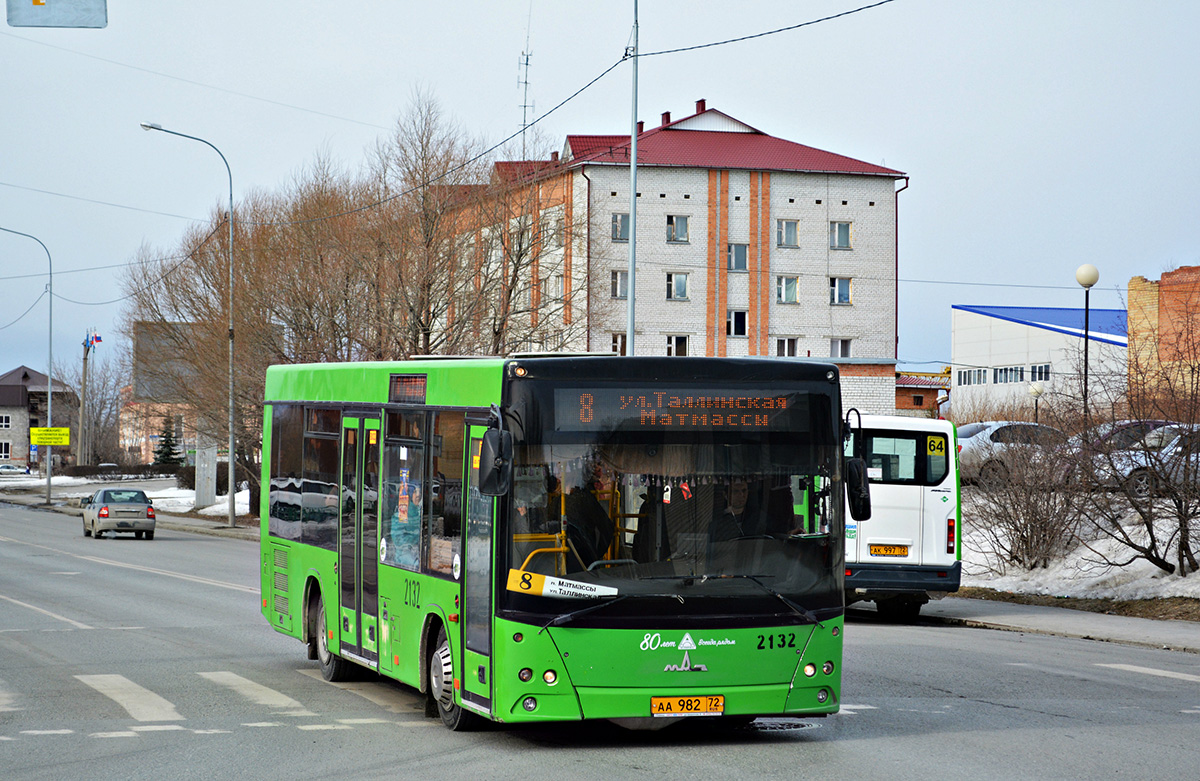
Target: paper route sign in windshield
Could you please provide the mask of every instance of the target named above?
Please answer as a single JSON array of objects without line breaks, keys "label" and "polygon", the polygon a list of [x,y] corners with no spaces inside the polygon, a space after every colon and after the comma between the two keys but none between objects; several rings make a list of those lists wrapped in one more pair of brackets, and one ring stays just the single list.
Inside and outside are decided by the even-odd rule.
[{"label": "paper route sign in windshield", "polygon": [[556,598],[595,598],[619,594],[617,588],[563,579],[510,568],[506,589],[518,592]]}]

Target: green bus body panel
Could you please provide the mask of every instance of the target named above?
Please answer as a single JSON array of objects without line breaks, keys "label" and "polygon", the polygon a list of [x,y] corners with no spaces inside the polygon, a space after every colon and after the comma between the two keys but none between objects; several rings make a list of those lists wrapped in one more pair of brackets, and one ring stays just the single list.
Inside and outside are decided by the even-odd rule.
[{"label": "green bus body panel", "polygon": [[[836,713],[840,700],[843,621],[840,617],[815,627],[809,625],[755,629],[707,630],[592,629],[560,627],[540,632],[538,627],[497,619],[495,623],[493,716],[498,720],[514,722],[649,717],[651,696],[724,695],[726,715]],[[687,634],[698,647],[687,652],[690,669],[683,671],[684,651],[677,646]],[[761,638],[783,635],[785,648],[759,648]],[[523,684],[516,674],[522,668],[531,668],[534,677]],[[642,644],[655,635],[660,637],[659,648],[642,650]],[[810,679],[802,673],[807,662],[815,663],[818,673]],[[522,705],[527,696],[535,698],[538,707],[531,713]],[[547,684],[543,676],[548,670],[556,673],[555,683]],[[820,669],[827,660],[835,664],[829,675]],[[823,688],[830,697],[822,704],[816,697]],[[796,648],[787,646],[794,632]]]},{"label": "green bus body panel", "polygon": [[426,405],[451,407],[487,407],[500,401],[503,359],[440,359],[343,364],[304,364],[272,366],[266,370],[265,397],[266,402],[301,400],[314,403],[329,402],[384,404],[388,402],[389,379],[392,374],[426,374]]}]

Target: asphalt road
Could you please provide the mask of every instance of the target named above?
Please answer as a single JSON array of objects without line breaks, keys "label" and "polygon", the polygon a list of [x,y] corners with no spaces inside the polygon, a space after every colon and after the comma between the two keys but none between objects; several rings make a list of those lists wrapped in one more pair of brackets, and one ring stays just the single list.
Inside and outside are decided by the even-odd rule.
[{"label": "asphalt road", "polygon": [[452,734],[424,715],[423,701],[413,690],[366,675],[354,683],[325,683],[299,643],[273,632],[259,613],[257,547],[253,542],[162,529],[153,541],[83,538],[78,518],[0,504],[0,778],[346,778],[425,777],[442,779],[793,778],[1193,778],[1200,763],[1200,667],[1194,654],[1084,640],[925,623],[910,627],[878,623],[870,613],[854,613],[847,629],[842,713],[825,720],[761,720],[745,730],[690,723],[654,733],[628,732],[606,723],[490,728],[476,734]]}]

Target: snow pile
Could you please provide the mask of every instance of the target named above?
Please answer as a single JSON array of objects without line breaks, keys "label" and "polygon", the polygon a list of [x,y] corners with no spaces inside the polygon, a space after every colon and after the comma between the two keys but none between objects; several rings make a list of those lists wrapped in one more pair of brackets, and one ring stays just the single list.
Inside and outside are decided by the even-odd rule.
[{"label": "snow pile", "polygon": [[[198,509],[199,513],[206,516],[228,516],[228,495],[218,496],[218,502],[210,507]],[[236,492],[234,496],[235,504],[235,514],[240,515],[250,514],[250,492],[248,489]],[[192,491],[193,499],[194,503],[194,491]]]}]

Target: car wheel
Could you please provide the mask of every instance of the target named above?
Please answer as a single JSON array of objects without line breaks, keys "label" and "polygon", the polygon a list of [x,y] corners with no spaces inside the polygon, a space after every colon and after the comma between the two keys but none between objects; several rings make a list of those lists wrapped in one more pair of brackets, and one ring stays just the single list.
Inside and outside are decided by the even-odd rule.
[{"label": "car wheel", "polygon": [[464,731],[472,729],[478,723],[478,717],[455,704],[453,694],[453,666],[451,653],[444,628],[440,628],[432,655],[429,662],[429,691],[444,725],[452,731]]},{"label": "car wheel", "polygon": [[329,647],[329,631],[327,627],[323,597],[318,596],[317,605],[317,657],[324,680],[335,682],[345,680],[349,675],[351,664],[333,653]]},{"label": "car wheel", "polygon": [[99,539],[103,538],[104,532],[98,528],[95,521],[93,521],[93,536],[95,539]]},{"label": "car wheel", "polygon": [[141,531],[136,531],[135,530],[134,535],[136,539],[142,539],[143,537],[143,532]]},{"label": "car wheel", "polygon": [[92,532],[87,523],[85,519],[83,522],[83,535],[86,537],[92,537]]},{"label": "car wheel", "polygon": [[153,531],[146,531],[145,534],[145,539],[148,540],[153,540],[154,538],[155,532]]},{"label": "car wheel", "polygon": [[1140,469],[1131,473],[1126,479],[1124,485],[1126,494],[1135,501],[1146,501],[1153,497],[1156,491],[1156,486],[1153,473],[1148,470]]}]

